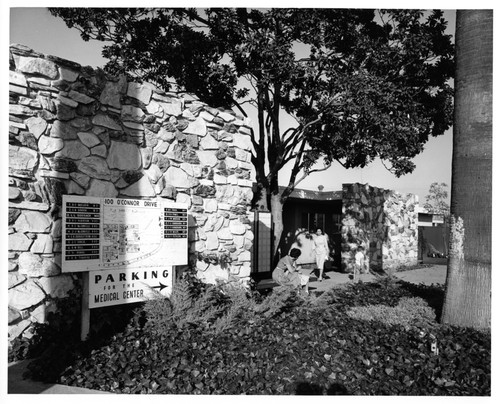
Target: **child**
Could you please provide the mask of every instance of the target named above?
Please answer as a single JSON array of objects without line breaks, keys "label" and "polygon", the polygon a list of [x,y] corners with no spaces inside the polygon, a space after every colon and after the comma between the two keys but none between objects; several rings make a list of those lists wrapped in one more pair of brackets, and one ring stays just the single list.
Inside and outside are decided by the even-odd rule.
[{"label": "child", "polygon": [[355,258],[354,275],[354,281],[358,280],[357,279],[357,275],[364,272],[364,263],[365,257],[363,252],[363,248],[362,246],[358,246],[357,251],[354,258]]}]

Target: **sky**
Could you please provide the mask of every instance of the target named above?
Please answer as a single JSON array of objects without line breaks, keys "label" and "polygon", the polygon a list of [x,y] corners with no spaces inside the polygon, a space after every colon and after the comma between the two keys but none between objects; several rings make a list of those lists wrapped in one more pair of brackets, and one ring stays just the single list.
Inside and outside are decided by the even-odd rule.
[{"label": "sky", "polygon": [[[396,190],[402,193],[413,193],[418,195],[422,205],[432,182],[447,183],[450,191],[451,181],[452,132],[450,128],[445,134],[431,139],[426,143],[424,151],[413,160],[416,165],[414,172],[397,178],[383,167],[379,161],[374,162],[364,169],[359,168],[346,170],[337,163],[326,171],[312,174],[300,183],[298,188],[317,190],[319,185],[323,186],[325,191],[332,191],[341,190],[342,183],[350,183],[354,182],[367,183],[373,186]],[[24,2],[11,2],[9,10],[10,29],[9,34],[9,43],[17,43],[25,45],[41,53],[53,55],[94,67],[102,66],[106,61],[101,55],[101,45],[96,41],[84,42],[76,29],[68,29],[61,19],[52,16],[47,9],[38,5],[27,7],[19,7],[19,5],[25,6]],[[444,17],[449,21],[448,34],[454,34],[455,22],[455,10],[447,10]],[[288,181],[289,165],[280,174],[280,184],[285,185]],[[85,6],[96,5],[89,2]],[[126,4],[119,2],[122,6]],[[64,5],[71,5],[65,2]]]}]

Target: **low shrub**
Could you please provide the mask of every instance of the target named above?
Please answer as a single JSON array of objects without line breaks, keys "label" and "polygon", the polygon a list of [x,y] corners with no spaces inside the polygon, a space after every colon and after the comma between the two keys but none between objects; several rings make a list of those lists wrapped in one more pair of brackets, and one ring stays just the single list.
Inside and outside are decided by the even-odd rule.
[{"label": "low shrub", "polygon": [[160,294],[158,299],[146,301],[142,310],[147,326],[156,335],[169,334],[172,327],[180,330],[187,327],[198,327],[210,334],[218,335],[237,325],[238,323],[250,320],[256,321],[260,315],[266,318],[271,317],[293,304],[296,299],[296,293],[288,287],[276,287],[271,294],[264,299],[260,299],[257,295],[253,294],[245,288],[237,284],[206,285],[203,289],[194,290],[191,278],[185,278],[178,281],[174,286],[170,298],[163,298]]},{"label": "low shrub", "polygon": [[423,325],[424,324],[430,325],[435,319],[435,313],[422,298],[415,297],[415,298],[404,297],[399,300],[398,305],[394,307],[383,305],[373,305],[350,308],[346,313],[349,317],[361,320],[370,321],[377,321],[389,325],[400,325],[408,327],[417,324]]}]

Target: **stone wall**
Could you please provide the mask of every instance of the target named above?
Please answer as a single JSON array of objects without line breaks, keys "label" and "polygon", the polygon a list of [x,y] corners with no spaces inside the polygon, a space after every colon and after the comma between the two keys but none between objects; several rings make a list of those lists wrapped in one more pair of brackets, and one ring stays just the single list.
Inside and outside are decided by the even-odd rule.
[{"label": "stone wall", "polygon": [[[255,174],[250,160],[252,144],[249,121],[230,112],[212,108],[198,101],[195,97],[162,92],[152,85],[126,81],[125,77],[109,77],[103,72],[52,56],[46,56],[20,45],[10,47],[9,110],[9,340],[21,334],[28,336],[32,322],[44,322],[49,311],[54,309],[54,299],[67,296],[79,280],[77,274],[61,274],[61,199],[62,194],[136,198],[164,198],[188,204],[190,264],[197,269],[199,278],[212,283],[219,279],[246,283],[250,276],[253,235],[248,217]],[[206,260],[198,260],[200,253]]]},{"label": "stone wall", "polygon": [[342,269],[346,272],[352,272],[354,264],[354,255],[359,244],[363,247],[365,255],[365,268],[377,271],[382,270],[389,273],[398,267],[416,265],[418,256],[418,197],[412,194],[403,195],[397,192],[360,184],[343,184],[342,253],[341,251]]}]

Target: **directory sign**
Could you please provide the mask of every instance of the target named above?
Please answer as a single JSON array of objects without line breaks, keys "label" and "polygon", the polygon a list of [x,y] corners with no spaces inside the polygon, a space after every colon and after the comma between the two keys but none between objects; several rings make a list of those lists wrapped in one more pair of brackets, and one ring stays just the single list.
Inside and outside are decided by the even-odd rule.
[{"label": "directory sign", "polygon": [[112,269],[127,270],[162,268],[168,266],[187,264],[188,254],[188,228],[187,205],[163,200],[148,200],[92,197],[63,195],[62,272],[80,272]]}]

